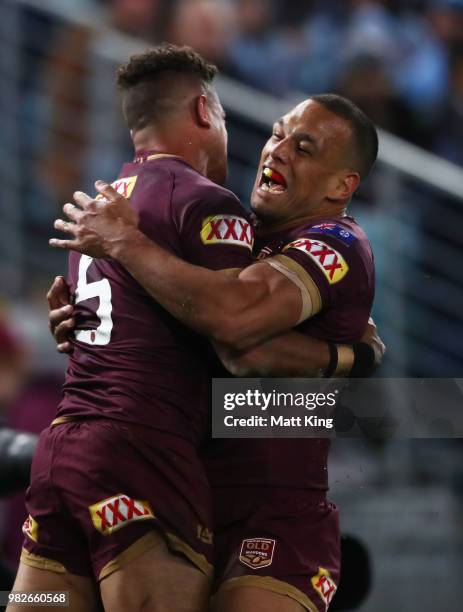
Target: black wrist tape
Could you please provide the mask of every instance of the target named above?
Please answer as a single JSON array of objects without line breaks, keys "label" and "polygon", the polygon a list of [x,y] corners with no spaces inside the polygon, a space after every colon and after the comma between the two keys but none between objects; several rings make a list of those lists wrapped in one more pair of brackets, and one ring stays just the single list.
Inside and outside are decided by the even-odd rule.
[{"label": "black wrist tape", "polygon": [[329,342],[328,345],[330,353],[330,361],[328,366],[324,374],[324,378],[329,378],[333,375],[337,368],[338,364],[338,351],[336,343]]},{"label": "black wrist tape", "polygon": [[353,343],[352,347],[354,354],[354,362],[349,377],[352,378],[365,378],[371,375],[375,368],[375,353],[373,348],[368,344],[363,342]]}]

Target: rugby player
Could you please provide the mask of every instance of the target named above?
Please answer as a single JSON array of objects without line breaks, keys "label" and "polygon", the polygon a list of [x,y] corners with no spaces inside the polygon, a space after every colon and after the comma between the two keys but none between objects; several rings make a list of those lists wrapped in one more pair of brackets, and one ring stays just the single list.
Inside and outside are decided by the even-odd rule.
[{"label": "rugby player", "polygon": [[[105,201],[94,199],[79,193],[74,197],[79,209],[69,204],[64,209],[72,223],[59,220],[55,226],[74,235],[74,240],[53,240],[52,244],[101,257],[111,257],[123,265],[150,294],[178,318],[222,346],[221,354],[233,373],[275,372],[287,354],[267,351],[262,359],[262,347],[255,345],[295,326],[303,333],[338,343],[354,343],[352,347],[330,344],[329,375],[354,375],[373,363],[373,355],[358,343],[366,326],[373,301],[374,285],[373,256],[366,236],[352,218],[346,216],[347,206],[360,181],[367,176],[376,158],[378,142],[374,126],[352,102],[330,95],[309,98],[275,123],[273,134],[263,150],[251,201],[259,220],[257,253],[259,261],[241,272],[238,278],[227,277],[184,262],[151,242],[137,227],[138,218],[126,200],[107,184],[96,184]],[[215,495],[219,581],[222,585],[216,598],[216,611],[326,610],[334,594],[339,575],[339,547],[336,509],[326,501],[328,441],[324,440],[219,441],[211,447],[207,464]],[[202,238],[211,242],[238,238],[235,225],[220,217],[202,226]],[[300,360],[292,372],[289,366],[287,373],[301,373]]]},{"label": "rugby player", "polygon": [[[25,539],[15,590],[69,590],[71,610],[97,609],[99,596],[107,610],[149,610],[202,611],[207,604],[212,543],[209,490],[197,450],[207,428],[210,370],[208,355],[201,356],[201,342],[164,311],[117,262],[70,255],[69,276],[76,303],[76,337],[56,420],[42,435],[33,464],[27,507],[30,515],[24,527]],[[222,108],[211,83],[216,70],[190,50],[164,46],[135,58],[119,71],[119,83],[123,91],[123,107],[136,149],[135,160],[123,167],[116,185],[122,194],[131,197],[145,235],[193,264],[208,266],[216,270],[243,268],[252,263],[252,230],[236,197],[221,187],[226,171],[226,133]],[[238,238],[207,239],[206,230],[219,218],[241,229]]]}]

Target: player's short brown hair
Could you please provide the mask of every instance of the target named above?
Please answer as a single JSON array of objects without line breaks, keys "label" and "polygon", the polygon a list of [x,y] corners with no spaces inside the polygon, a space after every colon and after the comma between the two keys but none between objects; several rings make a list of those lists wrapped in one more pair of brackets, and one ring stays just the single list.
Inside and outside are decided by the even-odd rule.
[{"label": "player's short brown hair", "polygon": [[377,158],[378,152],[378,136],[376,128],[374,124],[360,108],[352,101],[339,95],[333,94],[312,95],[310,98],[331,112],[347,120],[351,127],[353,138],[353,155],[354,169],[359,173],[361,180],[364,180],[369,174]]},{"label": "player's short brown hair", "polygon": [[[163,43],[141,54],[132,56],[129,62],[119,67],[116,74],[118,87],[123,91],[123,111],[130,130],[140,129],[153,122],[161,115],[161,110],[166,111],[163,102],[175,91],[176,81],[182,78],[196,79],[206,87],[211,84],[218,71],[213,64],[209,63],[190,47]],[[172,87],[168,86],[164,77],[168,76],[174,77],[170,80]]]}]

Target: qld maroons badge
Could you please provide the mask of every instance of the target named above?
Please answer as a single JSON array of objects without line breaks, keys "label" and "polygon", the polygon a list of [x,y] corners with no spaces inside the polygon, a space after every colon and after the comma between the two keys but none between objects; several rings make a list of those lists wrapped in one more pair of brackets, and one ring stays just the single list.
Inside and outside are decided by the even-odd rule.
[{"label": "qld maroons badge", "polygon": [[275,548],[276,541],[272,539],[260,538],[243,539],[240,555],[240,562],[254,570],[257,570],[271,565]]}]

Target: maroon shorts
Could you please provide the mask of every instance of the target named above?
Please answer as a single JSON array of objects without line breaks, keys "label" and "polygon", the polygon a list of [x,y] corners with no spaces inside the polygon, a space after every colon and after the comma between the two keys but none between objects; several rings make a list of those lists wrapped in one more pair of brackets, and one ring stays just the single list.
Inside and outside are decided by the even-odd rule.
[{"label": "maroon shorts", "polygon": [[334,505],[326,501],[324,493],[303,490],[244,487],[213,488],[215,518],[216,580],[215,590],[234,588],[241,585],[250,585],[286,595],[301,603],[309,612],[326,612],[336,590],[340,573],[340,538],[338,512]]},{"label": "maroon shorts", "polygon": [[192,444],[180,438],[105,419],[74,421],[52,426],[41,434],[32,467],[31,482],[26,498],[26,507],[29,514],[23,529],[25,537],[22,562],[36,567],[101,579],[153,546],[155,528],[160,530],[171,550],[186,557],[208,576],[212,570],[212,529],[210,491],[203,469]]}]

